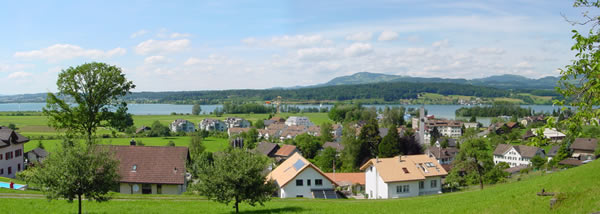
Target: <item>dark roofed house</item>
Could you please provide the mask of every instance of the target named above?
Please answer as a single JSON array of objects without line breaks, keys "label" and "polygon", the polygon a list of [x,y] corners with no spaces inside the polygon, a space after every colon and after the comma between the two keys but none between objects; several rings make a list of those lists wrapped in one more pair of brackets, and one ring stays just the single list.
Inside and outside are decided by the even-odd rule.
[{"label": "dark roofed house", "polygon": [[3,177],[14,178],[17,172],[24,170],[24,143],[29,142],[29,139],[9,128],[8,127],[0,126],[0,176]]},{"label": "dark roofed house", "polygon": [[299,151],[296,146],[287,144],[285,144],[280,147],[275,154],[276,161],[279,162],[283,162],[295,153],[299,153]]},{"label": "dark roofed house", "polygon": [[186,173],[186,164],[189,159],[188,147],[139,146],[120,146],[113,145],[106,146],[119,162],[119,166],[118,173],[120,177],[119,184],[120,193],[127,194],[180,194],[186,191],[187,182],[185,177]]},{"label": "dark roofed house", "polygon": [[557,154],[560,147],[561,146],[554,146],[547,152],[546,153],[546,154],[549,160],[552,160],[556,155]]},{"label": "dark roofed house", "polygon": [[26,152],[24,156],[26,165],[27,164],[34,164],[40,162],[48,156],[48,152],[47,151],[39,147],[27,152]]},{"label": "dark roofed house", "polygon": [[427,154],[431,157],[435,158],[438,162],[439,163],[443,165],[448,165],[452,162],[459,151],[457,148],[453,147],[449,147],[445,148],[437,147],[433,146],[435,147],[430,147],[426,153]]},{"label": "dark roofed house", "polygon": [[572,157],[583,161],[584,160],[591,160],[595,159],[595,157],[594,153],[598,145],[598,140],[594,138],[576,138],[574,142],[571,144],[570,148],[572,151]]},{"label": "dark roofed house", "polygon": [[137,134],[142,133],[146,131],[150,131],[151,129],[152,128],[145,126],[141,126],[143,127],[137,128],[135,133]]},{"label": "dark roofed house", "polygon": [[329,148],[329,147],[333,148],[339,153],[341,153],[343,151],[344,147],[341,143],[337,142],[327,142],[323,144],[323,148],[326,149],[324,148]]},{"label": "dark roofed house", "polygon": [[261,142],[256,146],[255,151],[258,153],[265,155],[269,157],[275,157],[275,154],[279,149],[280,148],[278,144],[267,142]]}]

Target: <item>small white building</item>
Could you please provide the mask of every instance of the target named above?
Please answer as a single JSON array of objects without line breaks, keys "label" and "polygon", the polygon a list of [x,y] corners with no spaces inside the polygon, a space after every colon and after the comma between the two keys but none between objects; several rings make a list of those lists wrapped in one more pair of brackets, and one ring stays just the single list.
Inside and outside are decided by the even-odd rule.
[{"label": "small white building", "polygon": [[359,169],[365,172],[365,192],[369,199],[384,199],[406,197],[434,194],[439,194],[443,191],[441,190],[442,182],[442,177],[446,176],[447,172],[436,160],[425,155],[411,155],[407,156],[399,156],[391,158],[379,158],[371,159]]},{"label": "small white building", "polygon": [[218,131],[222,132],[227,130],[227,128],[228,128],[226,123],[220,120],[208,118],[204,119],[198,124],[198,126],[199,130],[212,131]]},{"label": "small white building", "polygon": [[330,178],[323,173],[320,169],[304,158],[299,153],[295,153],[267,175],[267,180],[273,180],[278,187],[277,196],[281,198],[324,198],[328,199],[333,198],[338,198],[335,189],[336,183]]},{"label": "small white building", "polygon": [[493,154],[494,155],[493,159],[495,164],[500,164],[498,163],[504,162],[508,163],[511,167],[522,166],[526,166],[531,165],[531,160],[534,156],[538,155],[545,158],[545,153],[543,149],[536,147],[529,146],[523,145],[519,145],[499,144],[496,148]]},{"label": "small white building", "polygon": [[[550,139],[553,142],[561,142],[566,136],[566,135],[556,130],[556,128],[545,128],[543,132],[543,134],[546,139]],[[536,136],[537,136],[537,129],[531,129],[533,135]]]},{"label": "small white building", "polygon": [[0,126],[0,177],[16,178],[16,173],[22,171],[24,168],[24,144],[30,141],[29,139],[7,127]]},{"label": "small white building", "polygon": [[307,126],[305,127],[311,126],[313,125],[311,121],[306,117],[290,116],[285,122],[286,125],[289,126]]},{"label": "small white building", "polygon": [[178,119],[176,120],[170,124],[170,130],[173,132],[193,132],[195,131],[195,127],[194,123],[184,119]]},{"label": "small white building", "polygon": [[251,126],[250,122],[242,118],[236,117],[229,117],[224,121],[226,124],[228,128],[247,128]]}]

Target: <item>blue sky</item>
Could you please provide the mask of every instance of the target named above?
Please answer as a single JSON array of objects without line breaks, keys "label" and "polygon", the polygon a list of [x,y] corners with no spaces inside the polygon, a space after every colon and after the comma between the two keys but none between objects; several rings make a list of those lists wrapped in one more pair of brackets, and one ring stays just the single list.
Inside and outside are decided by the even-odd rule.
[{"label": "blue sky", "polygon": [[136,91],[213,90],[240,88],[270,88],[323,83],[335,77],[360,72],[370,72],[427,77],[464,78],[469,79],[501,74],[517,74],[533,78],[559,74],[557,70],[568,64],[574,55],[570,50],[573,27],[565,21],[561,15],[578,20],[583,10],[572,7],[572,2],[561,0],[537,1],[431,1],[383,0],[379,1],[94,1],[63,1],[59,3],[13,1],[4,3],[0,10],[0,25],[4,29],[0,39],[0,76],[4,80],[0,87],[0,94],[13,94],[54,92],[57,74],[63,69],[92,61],[100,61],[119,66],[137,86]]}]

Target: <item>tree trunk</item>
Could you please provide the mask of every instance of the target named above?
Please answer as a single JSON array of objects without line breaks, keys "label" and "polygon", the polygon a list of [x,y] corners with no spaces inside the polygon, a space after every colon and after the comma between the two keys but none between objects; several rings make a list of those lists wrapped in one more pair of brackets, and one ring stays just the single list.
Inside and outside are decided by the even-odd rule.
[{"label": "tree trunk", "polygon": [[236,200],[235,204],[236,212],[237,213],[239,213],[239,202]]},{"label": "tree trunk", "polygon": [[78,195],[78,205],[79,203],[78,208],[78,213],[81,214],[82,212],[82,208],[81,195]]}]

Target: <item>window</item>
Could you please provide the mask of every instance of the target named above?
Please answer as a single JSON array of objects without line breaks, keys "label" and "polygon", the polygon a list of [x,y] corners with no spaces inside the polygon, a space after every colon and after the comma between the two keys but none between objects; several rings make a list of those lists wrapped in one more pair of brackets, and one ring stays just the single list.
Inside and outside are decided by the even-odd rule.
[{"label": "window", "polygon": [[437,186],[437,180],[431,180],[431,188],[436,188]]},{"label": "window", "polygon": [[0,154],[0,160],[4,159],[3,158],[3,154]]},{"label": "window", "polygon": [[301,179],[296,179],[296,186],[303,186],[303,180]]},{"label": "window", "polygon": [[303,198],[303,195],[296,195],[297,198]]},{"label": "window", "polygon": [[152,193],[152,189],[151,184],[142,184],[142,194],[150,194]]},{"label": "window", "polygon": [[307,179],[307,186],[311,186],[311,180],[309,179]]},{"label": "window", "polygon": [[399,193],[405,193],[409,192],[409,185],[399,185],[397,186],[396,187],[396,192]]},{"label": "window", "polygon": [[7,174],[8,172],[8,175],[12,174],[12,167],[8,167]]},{"label": "window", "polygon": [[322,179],[315,179],[315,185],[318,186],[322,186],[323,184]]},{"label": "window", "polygon": [[15,151],[15,155],[16,157],[20,157],[22,155],[22,151],[23,150],[19,149]]},{"label": "window", "polygon": [[0,175],[4,174],[4,169],[2,168],[0,168]]},{"label": "window", "polygon": [[18,167],[17,171],[21,171],[21,164],[20,163],[17,165]]},{"label": "window", "polygon": [[157,184],[157,194],[162,194],[162,184]]},{"label": "window", "polygon": [[12,157],[13,153],[11,152],[6,152],[5,154],[6,160],[8,160],[12,159]]},{"label": "window", "polygon": [[420,181],[419,184],[419,189],[424,189],[424,181]]},{"label": "window", "polygon": [[403,168],[404,173],[407,173],[408,175],[409,172],[407,168],[403,167],[402,170]]},{"label": "window", "polygon": [[132,172],[136,172],[137,168],[137,165],[134,164],[132,167],[132,171],[131,169]]}]

